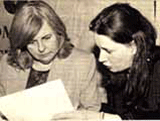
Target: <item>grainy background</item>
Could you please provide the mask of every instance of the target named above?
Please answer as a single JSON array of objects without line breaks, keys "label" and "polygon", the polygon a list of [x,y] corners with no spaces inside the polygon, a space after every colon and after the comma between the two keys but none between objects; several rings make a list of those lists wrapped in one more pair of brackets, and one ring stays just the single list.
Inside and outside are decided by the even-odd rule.
[{"label": "grainy background", "polygon": [[[119,2],[126,2],[130,4],[132,6],[136,8],[145,16],[150,20],[157,30],[159,37],[160,33],[159,31],[160,29],[160,1],[156,0],[44,0],[48,3],[53,7],[57,14],[58,14],[65,24],[67,29],[67,32],[73,44],[77,47],[83,49],[89,52],[94,44],[94,38],[92,32],[89,31],[88,27],[91,20],[104,8],[114,3]],[[10,26],[13,16],[13,15],[8,13],[5,9],[3,4],[3,0],[0,0],[0,56],[2,56],[9,47],[9,41],[7,37],[7,31],[9,31]],[[160,41],[158,37],[157,42],[157,44],[160,45]],[[154,17],[155,15],[154,8],[156,8],[156,17]],[[156,1],[156,7],[154,7],[154,1]]]}]

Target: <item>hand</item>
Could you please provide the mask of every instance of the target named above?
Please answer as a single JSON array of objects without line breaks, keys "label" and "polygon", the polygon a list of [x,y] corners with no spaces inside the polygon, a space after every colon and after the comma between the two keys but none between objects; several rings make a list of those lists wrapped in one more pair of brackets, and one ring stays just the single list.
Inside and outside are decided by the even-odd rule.
[{"label": "hand", "polygon": [[[67,121],[83,121],[81,120],[88,121],[103,121],[111,119],[121,120],[121,119],[118,115],[108,114],[105,113],[105,116],[102,117],[102,113],[93,111],[84,110],[80,110],[78,111],[69,112],[65,113],[61,113],[53,116],[52,120],[50,121],[64,121],[62,120]],[[105,117],[105,119],[101,119],[104,117]]]}]

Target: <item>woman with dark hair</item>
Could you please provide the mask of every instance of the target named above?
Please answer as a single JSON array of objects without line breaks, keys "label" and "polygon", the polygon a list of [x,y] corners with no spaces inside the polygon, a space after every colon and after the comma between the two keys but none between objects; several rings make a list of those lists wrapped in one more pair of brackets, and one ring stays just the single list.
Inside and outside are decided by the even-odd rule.
[{"label": "woman with dark hair", "polygon": [[104,81],[102,84],[107,90],[108,98],[110,110],[107,109],[107,111],[120,114],[123,119],[131,119],[142,118],[146,119],[151,118],[159,118],[158,109],[158,104],[160,100],[160,90],[158,85],[160,85],[159,80],[159,70],[156,69],[159,67],[159,57],[160,53],[159,47],[155,46],[155,41],[157,36],[154,28],[151,24],[139,11],[127,4],[120,3],[116,3],[102,10],[91,22],[89,27],[91,31],[95,32],[95,38],[96,44],[99,49],[99,60],[100,64],[100,69],[104,76]]},{"label": "woman with dark hair", "polygon": [[75,109],[80,111],[74,113],[71,117],[69,115],[66,119],[70,120],[75,117],[80,120],[85,119],[85,120],[96,119],[94,120],[100,119],[99,115],[101,114],[99,111],[101,107],[101,102],[106,101],[106,97],[100,92],[100,88],[98,84],[102,76],[96,70],[96,66],[95,59],[93,55],[78,49],[74,48],[69,39],[67,35],[65,26],[61,20],[55,12],[49,5],[42,1],[29,1],[24,4],[17,9],[14,17],[12,23],[9,35],[10,41],[11,49],[9,54],[3,56],[0,63],[1,68],[0,79],[6,90],[6,94],[12,93],[18,91],[28,88],[50,81],[55,80],[60,78],[63,82],[66,90],[71,101]]}]

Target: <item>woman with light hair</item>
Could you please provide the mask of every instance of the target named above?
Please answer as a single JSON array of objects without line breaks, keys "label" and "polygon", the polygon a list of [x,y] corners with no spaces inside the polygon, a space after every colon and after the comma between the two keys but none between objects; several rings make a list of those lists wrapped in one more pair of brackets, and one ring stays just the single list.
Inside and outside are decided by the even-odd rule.
[{"label": "woman with light hair", "polygon": [[[70,120],[75,118],[81,120],[83,119],[88,120],[99,120],[101,104],[102,101],[106,101],[106,96],[100,92],[98,83],[100,82],[101,76],[96,69],[95,59],[93,55],[84,51],[77,49],[71,44],[70,40],[67,35],[65,26],[61,20],[52,8],[46,3],[42,1],[30,1],[20,6],[16,11],[15,15],[13,19],[9,35],[10,41],[11,49],[9,54],[3,57],[1,61],[1,72],[0,79],[3,83],[5,88],[6,88],[7,94],[10,93],[21,90],[45,83],[49,81],[55,80],[60,78],[63,82],[66,90],[71,101],[73,106],[77,110],[74,112],[65,114],[60,115],[52,117],[57,120],[61,120],[61,115],[63,119],[70,119]],[[7,61],[9,63],[4,63]]]}]

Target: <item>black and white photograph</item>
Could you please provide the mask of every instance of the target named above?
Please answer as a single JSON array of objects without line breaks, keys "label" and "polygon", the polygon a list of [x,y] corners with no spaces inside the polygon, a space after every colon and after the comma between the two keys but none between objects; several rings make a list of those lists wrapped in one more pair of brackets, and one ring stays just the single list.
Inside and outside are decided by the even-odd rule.
[{"label": "black and white photograph", "polygon": [[134,120],[160,120],[160,36],[160,1],[156,0],[32,0],[0,0],[0,121],[111,121]]}]

